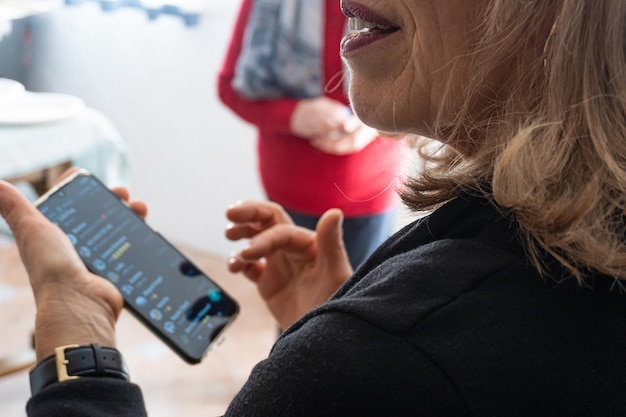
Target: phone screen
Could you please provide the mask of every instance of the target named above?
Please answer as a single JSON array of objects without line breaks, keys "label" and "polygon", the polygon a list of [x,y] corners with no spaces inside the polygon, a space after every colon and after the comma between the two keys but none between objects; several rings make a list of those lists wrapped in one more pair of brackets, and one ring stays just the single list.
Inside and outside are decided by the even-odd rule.
[{"label": "phone screen", "polygon": [[238,313],[238,305],[232,298],[165,239],[151,228],[104,185],[92,175],[80,173],[42,197],[37,204],[40,211],[67,234],[83,261],[91,271],[113,283],[122,293],[126,306],[143,322],[188,363],[198,363]]}]

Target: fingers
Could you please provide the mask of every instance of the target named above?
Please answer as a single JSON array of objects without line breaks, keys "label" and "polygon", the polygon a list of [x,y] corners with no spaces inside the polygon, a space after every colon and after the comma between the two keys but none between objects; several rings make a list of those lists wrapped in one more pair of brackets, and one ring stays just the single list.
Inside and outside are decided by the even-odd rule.
[{"label": "fingers", "polygon": [[110,190],[114,193],[121,199],[126,202],[129,207],[138,215],[143,218],[147,217],[148,213],[148,207],[146,203],[140,200],[130,201],[130,194],[129,190],[125,187],[115,187]]},{"label": "fingers", "polygon": [[128,203],[129,207],[138,215],[143,218],[146,218],[148,214],[148,207],[146,203],[142,201],[130,201],[132,202]]},{"label": "fingers", "polygon": [[225,233],[226,238],[233,241],[245,238],[250,238],[264,230],[278,224],[294,224],[289,216],[281,206],[273,202],[255,201],[250,200],[240,202],[228,208],[226,212],[226,216],[232,223],[227,226]]},{"label": "fingers", "polygon": [[257,282],[266,270],[267,266],[266,257],[270,257],[278,251],[284,249],[288,252],[298,251],[310,244],[315,240],[311,237],[313,232],[295,227],[292,220],[282,207],[276,203],[263,201],[242,201],[228,208],[226,214],[227,218],[233,222],[226,227],[225,235],[229,240],[250,239],[247,246],[241,251],[232,255],[228,260],[228,268],[230,272],[241,273],[253,282]]},{"label": "fingers", "polygon": [[236,255],[234,255],[228,258],[228,270],[233,273],[242,273],[246,277],[253,282],[257,282],[265,269],[266,264],[265,259],[261,259],[255,262],[244,261]]},{"label": "fingers", "polygon": [[342,283],[351,275],[353,271],[348,258],[343,239],[342,225],[343,221],[343,213],[338,209],[331,209],[322,215],[316,227],[318,255],[320,259],[324,259],[324,267],[330,270]]},{"label": "fingers", "polygon": [[250,239],[248,246],[240,251],[239,255],[243,261],[255,261],[271,255],[276,252],[281,251],[292,254],[296,258],[303,258],[300,260],[305,260],[311,257],[314,241],[315,233],[310,230],[292,225],[287,225],[281,224],[266,230]]},{"label": "fingers", "polygon": [[[292,266],[310,264],[315,262],[316,254],[315,232],[294,225],[280,224],[266,230],[252,238],[244,249],[228,258],[228,268],[230,272],[241,273],[253,282],[258,282],[265,273],[269,260],[277,267],[276,259],[290,260],[282,266],[288,270]],[[279,277],[274,274],[272,281],[280,282]]]},{"label": "fingers", "polygon": [[260,201],[248,200],[246,201],[239,202],[229,207],[226,212],[226,215],[228,219],[234,222],[258,222],[264,224],[275,224],[281,222],[291,222],[291,219],[280,205],[276,203],[267,201]]},{"label": "fingers", "polygon": [[347,115],[346,108],[344,104],[329,98],[322,96],[309,99],[300,100],[293,111],[290,122],[290,129],[296,135],[302,138],[312,138],[321,135],[325,135],[330,131],[338,128]]},{"label": "fingers", "polygon": [[121,199],[126,202],[128,202],[130,198],[130,194],[129,190],[125,187],[114,187],[110,190],[115,194]]},{"label": "fingers", "polygon": [[345,155],[354,153],[359,151],[363,148],[356,146],[355,137],[355,132],[351,133],[339,133],[317,138],[310,141],[310,144],[315,148],[325,153],[335,155]]},{"label": "fingers", "polygon": [[330,154],[341,155],[345,155],[359,152],[369,145],[373,141],[377,138],[377,131],[365,125],[361,124],[354,132],[346,133],[333,139],[329,139],[328,137],[320,138],[311,141],[311,144],[322,151]]},{"label": "fingers", "polygon": [[351,115],[344,120],[341,127],[344,132],[348,133],[352,133],[357,131],[363,125],[362,121],[355,116]]},{"label": "fingers", "polygon": [[321,252],[335,253],[339,250],[344,249],[343,238],[342,239],[343,232],[342,231],[343,215],[342,211],[338,209],[330,209],[322,215],[316,227],[317,237]]}]

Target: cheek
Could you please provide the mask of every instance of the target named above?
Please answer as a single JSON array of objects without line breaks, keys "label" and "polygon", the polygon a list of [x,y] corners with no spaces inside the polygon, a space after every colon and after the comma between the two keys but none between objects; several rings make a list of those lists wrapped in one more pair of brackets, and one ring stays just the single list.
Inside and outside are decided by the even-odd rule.
[{"label": "cheek", "polygon": [[367,124],[377,129],[391,132],[414,133],[425,135],[430,134],[434,116],[433,108],[433,80],[430,72],[416,61],[404,58],[404,60],[388,61],[386,70],[378,73],[361,71],[357,67],[352,76],[350,94],[352,105],[357,116]]}]

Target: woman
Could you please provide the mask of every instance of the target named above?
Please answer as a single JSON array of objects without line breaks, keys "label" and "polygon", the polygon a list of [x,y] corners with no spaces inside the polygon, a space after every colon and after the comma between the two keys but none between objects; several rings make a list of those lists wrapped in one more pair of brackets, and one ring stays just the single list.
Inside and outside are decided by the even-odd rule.
[{"label": "woman", "polygon": [[[427,174],[410,182],[403,196],[412,208],[437,210],[391,237],[353,275],[341,249],[340,212],[331,209],[320,221],[316,233],[293,227],[287,215],[273,203],[245,202],[228,210],[230,239],[250,238],[249,246],[230,260],[230,268],[255,281],[275,316],[286,329],[265,361],[259,363],[225,415],[319,416],[338,415],[381,416],[617,416],[626,413],[623,357],[626,352],[626,296],[619,290],[626,275],[624,233],[624,184],[626,116],[625,2],[612,0],[574,1],[515,0],[343,1],[342,7],[355,26],[372,28],[343,41],[342,53],[352,72],[351,101],[357,115],[377,129],[435,137],[442,146],[431,155]],[[0,187],[1,212],[15,231],[41,313],[37,322],[38,355],[41,360],[57,345],[69,342],[114,345],[114,324],[120,297],[103,281],[90,278],[67,244],[62,258],[46,259],[39,250],[64,240],[14,191],[4,183]],[[97,389],[105,399],[121,395],[115,415],[142,415],[138,388],[123,381],[103,378],[84,378],[50,385],[29,401],[29,415],[55,415],[54,400],[75,403],[81,390]],[[59,303],[60,293],[89,307],[79,317]],[[81,323],[97,319],[103,324],[94,328]],[[70,285],[72,293],[57,288]]]}]

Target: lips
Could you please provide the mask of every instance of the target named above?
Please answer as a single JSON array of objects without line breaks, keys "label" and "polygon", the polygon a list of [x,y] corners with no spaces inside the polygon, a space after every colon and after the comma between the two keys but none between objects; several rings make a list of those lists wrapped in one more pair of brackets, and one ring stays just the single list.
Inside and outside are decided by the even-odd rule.
[{"label": "lips", "polygon": [[343,54],[349,53],[387,37],[400,29],[399,27],[392,22],[376,14],[364,6],[351,0],[343,0],[341,4],[342,12],[349,18],[349,27],[352,32],[342,39],[341,50]]}]

